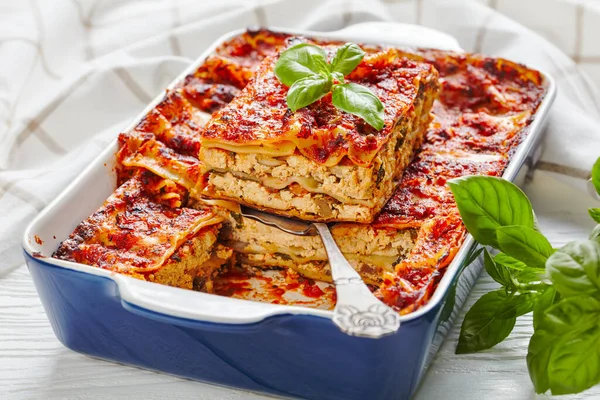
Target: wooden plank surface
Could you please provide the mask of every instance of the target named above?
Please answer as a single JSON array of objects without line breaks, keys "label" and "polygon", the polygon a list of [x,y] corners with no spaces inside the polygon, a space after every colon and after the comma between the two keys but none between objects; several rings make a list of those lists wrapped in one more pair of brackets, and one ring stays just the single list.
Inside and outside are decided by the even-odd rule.
[{"label": "wooden plank surface", "polygon": [[[135,399],[263,399],[267,396],[195,382],[93,359],[68,350],[61,345],[53,334],[26,268],[22,266],[0,279],[0,399],[42,398],[47,399],[79,398],[92,399],[120,398]],[[488,351],[469,355],[454,355],[461,321],[467,309],[478,297],[497,286],[484,272],[479,280],[455,324],[434,360],[415,398],[419,400],[442,399],[480,400],[485,399],[546,399],[548,395],[536,396],[528,377],[525,361],[528,341],[532,331],[530,314],[519,319],[513,332],[505,342]],[[526,185],[526,190],[534,205],[541,229],[555,246],[560,246],[570,240],[586,238],[593,225],[586,212],[586,207],[594,205],[594,200],[579,192],[575,193],[566,185],[545,174],[537,173],[534,183]],[[560,397],[565,400],[600,398],[600,387],[596,387],[583,394]]]}]

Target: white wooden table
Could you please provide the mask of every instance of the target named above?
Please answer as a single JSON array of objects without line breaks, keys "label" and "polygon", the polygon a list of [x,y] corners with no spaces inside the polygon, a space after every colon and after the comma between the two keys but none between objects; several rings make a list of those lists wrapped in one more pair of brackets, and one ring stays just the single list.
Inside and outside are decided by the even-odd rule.
[{"label": "white wooden table", "polygon": [[[0,399],[41,398],[47,399],[72,398],[99,399],[116,398],[139,399],[263,399],[267,396],[200,383],[89,358],[64,348],[54,336],[26,268],[22,267],[0,278]],[[458,399],[464,400],[501,399],[545,399],[551,396],[536,396],[528,377],[525,360],[529,338],[532,332],[530,314],[518,320],[514,331],[506,341],[493,349],[473,355],[459,355],[453,354],[461,324],[467,306],[460,314],[452,330],[437,355],[416,396],[417,400]],[[534,205],[542,230],[556,247],[570,240],[586,238],[593,225],[586,212],[586,207],[594,205],[594,200],[581,193],[573,194],[570,188],[549,177],[540,175],[525,188]],[[469,306],[485,292],[497,286],[484,272],[468,301]],[[600,399],[600,386],[579,395],[562,397],[559,399]]]}]

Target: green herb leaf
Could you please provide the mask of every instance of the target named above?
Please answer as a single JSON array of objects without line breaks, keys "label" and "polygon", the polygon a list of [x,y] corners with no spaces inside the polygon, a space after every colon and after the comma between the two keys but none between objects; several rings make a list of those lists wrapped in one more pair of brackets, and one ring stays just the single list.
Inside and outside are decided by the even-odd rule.
[{"label": "green herb leaf", "polygon": [[550,286],[539,295],[536,305],[533,310],[533,323],[534,329],[537,329],[541,323],[541,321],[545,314],[546,310],[556,303],[557,303],[560,298],[560,296],[552,286]]},{"label": "green herb leaf", "polygon": [[[274,72],[278,79],[285,85],[290,87],[287,97],[287,105],[290,110],[295,111],[314,102],[329,92],[333,85],[332,103],[336,108],[364,119],[367,123],[376,129],[381,130],[384,126],[384,106],[376,95],[365,87],[352,83],[345,83],[344,76],[352,71],[360,63],[365,53],[360,47],[352,43],[347,43],[338,49],[330,65],[327,61],[326,53],[321,47],[310,44],[303,43],[294,46],[282,52],[275,65]],[[335,78],[336,84],[332,85]]]},{"label": "green herb leaf", "polygon": [[295,111],[310,104],[311,104],[327,94],[330,90],[331,86],[331,82],[326,78],[320,75],[311,75],[295,82],[289,89],[286,100],[290,110]]},{"label": "green herb leaf", "polygon": [[510,256],[526,264],[527,266],[542,269],[545,267],[546,260],[555,251],[546,238],[542,234],[535,230],[530,228],[519,226],[505,226],[497,228],[497,238],[500,249]]},{"label": "green herb leaf", "polygon": [[466,258],[461,265],[458,271],[457,272],[457,276],[458,276],[469,266],[474,262],[476,261],[479,256],[483,251],[486,247],[475,245],[468,254]]},{"label": "green herb leaf", "polygon": [[461,327],[458,345],[456,349],[457,354],[471,353],[490,348],[504,340],[511,333],[516,321],[516,310],[513,316],[506,316],[506,310],[502,308],[506,302],[510,301],[513,295],[508,295],[502,288],[484,295],[473,305],[466,315]]},{"label": "green herb leaf", "polygon": [[469,254],[465,260],[463,266],[464,267],[468,266],[474,262],[479,256],[485,248],[484,247],[480,247],[478,248],[474,248]]},{"label": "green herb leaf", "polygon": [[597,193],[600,195],[600,158],[598,158],[595,163],[592,169],[591,175],[592,177],[592,182],[595,188]]},{"label": "green herb leaf", "polygon": [[500,252],[494,256],[494,261],[510,269],[518,271],[523,271],[529,267],[524,263],[504,253]]},{"label": "green herb leaf", "polygon": [[557,251],[549,257],[546,264],[546,268],[552,282],[557,291],[564,297],[572,297],[586,294],[600,297],[600,243],[592,240],[578,241],[569,243]]},{"label": "green herb leaf", "polygon": [[600,323],[600,302],[597,298],[587,295],[580,295],[571,297],[563,298],[555,304],[546,310],[545,317],[541,320],[540,328],[559,335],[563,335],[570,332],[582,332],[591,328]]},{"label": "green herb leaf", "polygon": [[440,314],[440,321],[448,321],[452,315],[453,310],[454,312],[454,307],[456,299],[456,288],[457,284],[455,283],[449,288],[447,296],[446,294],[447,299],[443,306],[442,310]]},{"label": "green herb leaf", "polygon": [[337,49],[336,53],[331,63],[331,71],[340,72],[343,76],[347,75],[355,69],[364,57],[365,53],[359,46],[353,43],[347,43]]},{"label": "green herb leaf", "polygon": [[514,283],[510,272],[507,268],[500,264],[497,264],[486,249],[484,252],[484,266],[487,272],[495,281],[508,288],[514,287]]},{"label": "green herb leaf", "polygon": [[501,178],[482,176],[470,176],[454,179],[448,182],[456,200],[461,216],[468,230],[479,243],[499,248],[496,236],[496,229],[503,226],[518,225],[534,229],[534,219],[531,204],[525,194],[515,185]]},{"label": "green herb leaf", "polygon": [[[579,296],[562,299],[550,307],[538,317],[537,326],[530,342],[527,358],[529,372],[537,393],[542,393],[551,388],[553,394],[560,394],[573,393],[586,389],[585,381],[593,381],[597,383],[600,378],[591,376],[589,367],[598,367],[597,356],[588,350],[582,350],[590,358],[578,357],[574,352],[580,351],[578,339],[591,330],[597,330],[600,314],[600,303],[594,298],[587,296]],[[577,377],[570,373],[577,368],[581,369]],[[596,349],[600,348],[596,343]]]},{"label": "green herb leaf", "polygon": [[501,305],[498,311],[499,318],[515,318],[526,314],[532,312],[537,301],[539,294],[534,292],[522,293],[511,293],[506,301]]},{"label": "green herb leaf", "polygon": [[545,277],[545,269],[536,268],[530,267],[521,261],[520,261],[501,252],[494,257],[494,261],[510,270],[512,279],[518,283],[529,283],[539,281],[543,281]]},{"label": "green herb leaf", "polygon": [[535,290],[544,290],[546,286],[550,286],[546,275],[545,270],[541,270],[536,268],[528,268],[528,269],[514,273],[513,278],[520,284],[528,284],[536,282],[539,282],[539,288]]},{"label": "green herb leaf", "polygon": [[592,240],[600,241],[600,224],[594,228],[590,234],[589,239]]},{"label": "green herb leaf", "polygon": [[546,331],[540,330],[536,330],[529,343],[528,352],[526,359],[530,378],[534,386],[536,393],[544,393],[550,388],[548,372],[548,366],[550,357],[556,336]]},{"label": "green herb leaf", "polygon": [[335,79],[340,83],[345,83],[344,75],[342,73],[335,71],[334,70],[331,74],[331,76]]},{"label": "green herb leaf", "polygon": [[286,86],[291,86],[298,80],[318,74],[325,75],[329,73],[326,55],[325,51],[321,47],[311,44],[301,43],[290,48],[282,52],[274,68],[274,72],[278,79]]},{"label": "green herb leaf", "polygon": [[[596,226],[590,235],[590,240],[573,242],[555,251],[548,241],[534,226],[534,218],[531,205],[524,194],[513,185],[492,177],[472,176],[449,181],[465,226],[478,242],[492,246],[502,251],[492,258],[486,250],[484,254],[484,266],[493,279],[504,286],[500,289],[482,296],[468,312],[463,322],[456,353],[466,353],[490,348],[505,339],[510,333],[518,316],[533,311],[534,334],[531,338],[527,358],[528,369],[537,394],[551,390],[554,395],[578,393],[600,383],[600,225]],[[600,158],[592,170],[592,182],[600,195]],[[595,221],[600,222],[600,208],[590,208],[589,213]]]},{"label": "green herb leaf", "polygon": [[334,106],[346,112],[360,117],[377,130],[383,129],[384,125],[384,107],[379,98],[368,89],[360,85],[352,83],[346,83],[333,86],[332,102]]},{"label": "green herb leaf", "polygon": [[588,212],[591,217],[595,222],[600,223],[600,208],[590,208],[589,207]]},{"label": "green herb leaf", "polygon": [[[550,382],[550,388],[553,395],[558,395],[578,393],[588,389],[600,382],[600,342],[600,327],[596,326],[587,331],[575,334],[560,341],[560,346],[555,346],[550,356],[548,373]],[[598,314],[594,317],[598,318]]]}]

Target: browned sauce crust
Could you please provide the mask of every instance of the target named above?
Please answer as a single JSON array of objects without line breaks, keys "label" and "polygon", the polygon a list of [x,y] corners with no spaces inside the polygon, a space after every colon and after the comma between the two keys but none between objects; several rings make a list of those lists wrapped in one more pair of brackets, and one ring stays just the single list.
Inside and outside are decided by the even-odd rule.
[{"label": "browned sauce crust", "polygon": [[[222,219],[214,213],[211,208],[197,209],[181,207],[187,195],[184,189],[172,182],[146,171],[140,171],[116,190],[106,201],[101,208],[80,224],[68,238],[60,244],[53,257],[76,262],[131,275],[142,279],[153,280],[162,275],[160,270],[180,262],[182,254],[188,254],[198,258],[201,263],[209,259]],[[164,276],[165,280],[181,281],[180,277],[175,278]],[[196,248],[201,248],[203,254],[194,254]],[[188,279],[190,289],[194,277]]]},{"label": "browned sauce crust", "polygon": [[[418,82],[426,80],[432,73],[437,75],[431,65],[401,57],[397,50],[392,48],[368,54],[351,74],[347,76],[347,81],[365,86],[378,96],[385,108],[385,127],[379,132],[359,117],[341,111],[332,105],[331,93],[312,104],[293,113],[287,108],[286,97],[288,88],[279,81],[273,71],[277,56],[268,57],[261,63],[252,80],[230,103],[215,113],[212,119],[201,132],[202,141],[215,141],[237,145],[261,145],[291,141],[306,158],[329,166],[336,165],[346,157],[354,164],[368,166],[389,138],[395,127],[414,104],[418,89]],[[325,46],[331,58],[338,46]],[[437,88],[431,88],[435,94]]]},{"label": "browned sauce crust", "polygon": [[501,176],[517,146],[526,136],[529,124],[545,93],[540,73],[506,60],[489,58],[478,55],[429,50],[415,52],[413,57],[430,62],[440,72],[441,94],[433,109],[434,119],[430,125],[425,142],[416,158],[407,170],[397,191],[374,222],[375,226],[413,227],[421,226],[419,237],[409,256],[395,267],[395,274],[387,274],[377,293],[386,303],[405,313],[411,312],[428,301],[445,268],[453,259],[464,239],[466,230],[460,219],[453,196],[446,183],[450,179],[470,175]]}]

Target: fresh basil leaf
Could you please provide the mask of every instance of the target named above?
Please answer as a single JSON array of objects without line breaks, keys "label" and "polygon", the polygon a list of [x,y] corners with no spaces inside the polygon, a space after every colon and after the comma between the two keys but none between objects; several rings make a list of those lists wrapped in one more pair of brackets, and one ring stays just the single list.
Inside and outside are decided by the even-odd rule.
[{"label": "fresh basil leaf", "polygon": [[546,238],[540,233],[533,229],[525,227],[512,225],[497,228],[497,238],[500,249],[505,253],[514,258],[526,264],[527,266],[542,269],[545,267],[547,258],[555,251]]},{"label": "fresh basil leaf", "polygon": [[587,295],[580,295],[571,297],[563,298],[555,304],[547,309],[538,328],[543,329],[558,335],[563,335],[572,332],[582,332],[591,328],[600,322],[600,301],[594,297]]},{"label": "fresh basil leaf", "polygon": [[[600,315],[600,303],[594,298],[587,296],[579,296],[560,300],[538,315],[534,334],[530,341],[527,359],[529,373],[537,393],[542,393],[551,388],[553,394],[559,394],[554,390],[561,390],[564,383],[556,382],[557,378],[566,379],[561,366],[556,364],[556,357],[555,352],[574,338],[579,337],[582,333],[594,328],[598,323]],[[571,385],[572,379],[567,378],[567,384]],[[539,305],[543,302],[540,299]],[[536,314],[534,309],[534,319]]]},{"label": "fresh basil leaf", "polygon": [[600,241],[600,224],[598,225],[596,225],[596,226],[592,231],[589,237],[590,240]]},{"label": "fresh basil leaf", "polygon": [[503,319],[514,318],[521,316],[533,311],[535,305],[540,294],[532,292],[527,293],[512,293],[503,304],[500,305],[498,312],[498,316]]},{"label": "fresh basil leaf", "polygon": [[474,248],[469,254],[463,263],[464,267],[468,266],[474,262],[479,256],[485,248],[484,247],[480,247],[478,248]]},{"label": "fresh basil leaf", "polygon": [[548,331],[555,335],[554,344],[548,363],[548,372],[550,388],[553,394],[566,394],[580,392],[594,385],[600,381],[600,365],[598,361],[600,357],[600,302],[595,298],[588,296],[577,296],[563,299],[546,311],[546,318],[543,319],[539,329]]},{"label": "fresh basil leaf", "polygon": [[592,240],[570,242],[550,256],[546,264],[546,268],[552,282],[559,293],[564,297],[571,297],[586,294],[600,296],[600,243]]},{"label": "fresh basil leaf", "polygon": [[346,112],[360,117],[375,129],[380,130],[384,128],[384,107],[378,97],[365,87],[354,83],[337,84],[333,87],[332,102],[334,106]]},{"label": "fresh basil leaf", "polygon": [[592,177],[592,182],[595,188],[597,193],[600,195],[600,158],[598,158],[595,163],[592,169],[591,175]]},{"label": "fresh basil leaf", "polygon": [[532,283],[539,282],[541,291],[543,286],[551,286],[548,281],[545,271],[540,269],[534,268],[529,268],[522,271],[515,272],[512,277],[520,284],[528,284]]},{"label": "fresh basil leaf", "polygon": [[499,251],[494,257],[494,261],[504,266],[513,270],[520,271],[525,270],[529,268],[526,264],[506,254]]},{"label": "fresh basil leaf", "polygon": [[[514,316],[506,318],[500,318],[502,307],[512,296],[507,294],[502,288],[488,293],[482,296],[471,308],[467,313],[462,324],[458,344],[456,350],[457,354],[471,353],[490,348],[504,340],[511,333],[516,321],[516,309]],[[506,315],[506,309],[503,314]]]},{"label": "fresh basil leaf", "polygon": [[493,261],[498,269],[505,271],[510,277],[511,285],[504,285],[509,288],[513,288],[520,283],[543,282],[546,278],[545,273],[545,269],[535,268],[527,266],[526,264],[501,252],[499,252],[494,256]]},{"label": "fresh basil leaf", "polygon": [[[575,334],[568,338],[560,341],[560,345],[556,345],[550,355],[548,371],[551,393],[554,395],[560,395],[578,393],[588,389],[600,382],[600,326],[596,326],[584,332]],[[596,320],[600,317],[596,314]]]},{"label": "fresh basil leaf", "polygon": [[554,287],[550,286],[539,295],[536,305],[533,310],[533,325],[534,329],[537,329],[541,323],[541,319],[542,319],[547,309],[556,303],[560,298],[560,296]]},{"label": "fresh basil leaf", "polygon": [[486,249],[484,252],[484,266],[487,272],[493,280],[508,288],[515,287],[509,270],[501,264],[497,264]]},{"label": "fresh basil leaf", "polygon": [[327,75],[328,71],[326,53],[321,47],[305,43],[301,43],[290,48],[282,52],[274,67],[274,72],[278,79],[286,86],[291,86],[298,80],[312,76],[316,74]]},{"label": "fresh basil leaf", "polygon": [[591,217],[595,222],[600,223],[600,208],[590,208],[589,207],[588,212]]},{"label": "fresh basil leaf", "polygon": [[528,352],[526,359],[530,378],[534,386],[536,393],[540,394],[546,392],[550,387],[548,372],[549,359],[555,343],[556,336],[549,332],[541,330],[536,330],[529,343]]},{"label": "fresh basil leaf", "polygon": [[526,195],[515,185],[501,178],[485,176],[469,176],[450,180],[448,183],[453,193],[463,221],[467,229],[479,243],[499,248],[496,233],[496,229],[503,226],[517,225],[534,229],[534,219],[531,204]]},{"label": "fresh basil leaf", "polygon": [[494,257],[494,261],[498,264],[502,265],[510,270],[511,270],[511,277],[519,283],[541,282],[545,280],[545,267],[544,269],[529,267],[524,263],[501,252]]},{"label": "fresh basil leaf", "polygon": [[353,43],[347,43],[342,46],[338,48],[334,57],[331,63],[331,67],[332,71],[339,72],[344,75],[347,75],[355,69],[364,57],[365,53],[359,46]]},{"label": "fresh basil leaf", "polygon": [[484,249],[484,247],[482,246],[475,245],[468,254],[467,256],[460,266],[458,271],[457,272],[457,276],[461,274],[464,270],[465,269],[475,262]]},{"label": "fresh basil leaf", "polygon": [[296,81],[289,89],[286,100],[290,110],[294,112],[299,109],[313,103],[328,93],[332,83],[326,78],[320,75],[312,75]]},{"label": "fresh basil leaf", "polygon": [[443,306],[442,310],[440,314],[440,321],[447,321],[451,318],[455,303],[456,299],[456,288],[457,284],[455,282],[450,288],[447,295],[447,299]]},{"label": "fresh basil leaf", "polygon": [[331,76],[335,79],[340,83],[345,83],[344,75],[342,73],[335,71],[334,70],[331,74]]}]

